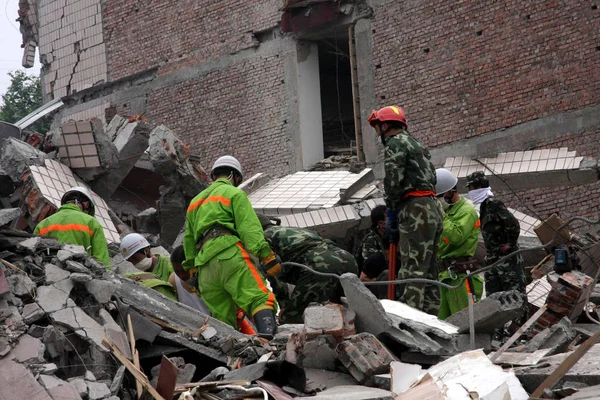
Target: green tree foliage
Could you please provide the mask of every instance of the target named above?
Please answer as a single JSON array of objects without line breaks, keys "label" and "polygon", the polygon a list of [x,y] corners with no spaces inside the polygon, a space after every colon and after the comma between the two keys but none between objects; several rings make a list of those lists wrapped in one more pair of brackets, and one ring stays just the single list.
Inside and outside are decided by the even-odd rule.
[{"label": "green tree foliage", "polygon": [[[22,71],[18,70],[7,74],[11,77],[11,84],[4,95],[2,95],[2,103],[0,106],[0,120],[5,122],[14,123],[27,115],[42,105],[42,96],[41,85],[39,77],[28,75]],[[51,122],[50,118],[44,117],[28,128],[34,131],[41,133],[45,133],[49,130]]]}]

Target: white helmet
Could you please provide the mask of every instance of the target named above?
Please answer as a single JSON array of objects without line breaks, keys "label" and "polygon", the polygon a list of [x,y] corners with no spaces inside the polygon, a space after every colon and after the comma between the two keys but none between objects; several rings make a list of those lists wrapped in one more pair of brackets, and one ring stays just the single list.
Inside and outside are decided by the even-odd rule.
[{"label": "white helmet", "polygon": [[122,240],[120,244],[120,250],[122,255],[125,260],[127,260],[134,254],[140,250],[151,246],[149,243],[142,235],[136,233],[132,233],[125,236]]},{"label": "white helmet", "polygon": [[213,165],[211,172],[211,178],[214,180],[213,172],[220,167],[228,167],[233,169],[240,174],[241,179],[243,179],[243,173],[241,165],[239,161],[234,157],[229,155],[225,155],[218,158]]},{"label": "white helmet", "polygon": [[444,168],[440,168],[436,170],[437,181],[435,187],[436,196],[441,195],[453,189],[457,185],[458,179],[448,170]]},{"label": "white helmet", "polygon": [[69,189],[69,190],[64,193],[61,199],[61,205],[63,205],[67,202],[65,200],[67,196],[73,193],[79,193],[83,195],[88,199],[90,204],[89,211],[89,215],[94,216],[95,214],[95,204],[91,193],[90,190],[84,187],[80,186],[76,186]]}]

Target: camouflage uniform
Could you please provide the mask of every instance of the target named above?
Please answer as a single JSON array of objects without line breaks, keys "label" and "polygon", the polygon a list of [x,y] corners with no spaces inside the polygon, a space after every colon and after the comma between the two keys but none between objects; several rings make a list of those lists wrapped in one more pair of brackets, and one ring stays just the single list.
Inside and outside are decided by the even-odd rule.
[{"label": "camouflage uniform", "polygon": [[[397,210],[399,218],[399,251],[401,258],[401,266],[398,272],[398,279],[415,278],[438,279],[438,272],[436,254],[443,228],[443,214],[435,197],[436,171],[430,160],[430,153],[419,143],[404,131],[397,135],[387,138],[385,148],[385,158],[384,162],[385,172],[384,187],[386,195],[386,205],[389,210]],[[415,308],[437,316],[440,302],[440,291],[437,285],[415,283],[406,285],[401,301]]]},{"label": "camouflage uniform", "polygon": [[[481,230],[486,249],[486,265],[490,265],[505,255],[501,253],[500,246],[507,243],[511,245],[510,253],[519,249],[517,241],[520,233],[520,226],[518,221],[500,200],[489,198],[481,203],[480,212]],[[518,290],[525,295],[526,282],[523,256],[520,254],[515,257],[509,259],[490,271],[485,272],[485,286],[487,294],[510,290]]]},{"label": "camouflage uniform", "polygon": [[[356,274],[358,270],[354,259],[351,254],[337,247],[332,241],[324,239],[314,232],[305,229],[276,226],[271,226],[265,230],[265,237],[273,250],[284,262],[290,261],[306,265],[319,272],[334,273],[338,275],[349,272]],[[277,278],[280,282],[271,279],[272,286],[282,309],[282,320],[286,323],[293,323],[302,322],[303,312],[310,302],[323,302],[328,301],[339,302],[343,292],[339,280],[321,277],[297,267],[291,267],[285,266],[282,272]],[[281,282],[296,285],[291,296],[287,292],[287,286]]]},{"label": "camouflage uniform", "polygon": [[383,253],[385,257],[385,251],[382,239],[375,229],[371,229],[371,230],[363,239],[361,243],[356,252],[355,257],[358,267],[359,275],[362,270],[365,262],[370,256],[379,252]]}]

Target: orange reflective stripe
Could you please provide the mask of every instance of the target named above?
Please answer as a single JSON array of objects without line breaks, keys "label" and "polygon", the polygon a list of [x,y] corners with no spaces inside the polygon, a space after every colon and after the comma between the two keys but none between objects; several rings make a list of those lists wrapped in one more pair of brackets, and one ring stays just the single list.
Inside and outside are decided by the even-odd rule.
[{"label": "orange reflective stripe", "polygon": [[419,197],[434,196],[435,198],[435,192],[428,190],[417,190],[406,193],[401,199],[405,199],[409,197]]},{"label": "orange reflective stripe", "polygon": [[448,238],[444,237],[443,239],[444,243],[449,244],[450,242]]},{"label": "orange reflective stripe", "polygon": [[260,289],[265,293],[269,293],[267,304],[268,307],[272,308],[274,307],[275,299],[273,293],[268,290],[263,281],[260,275],[256,269],[250,258],[249,254],[248,254],[240,243],[241,242],[237,242],[236,245],[240,250],[245,261]]},{"label": "orange reflective stripe", "polygon": [[45,228],[41,228],[39,232],[41,236],[50,232],[55,231],[80,231],[87,232],[92,237],[93,233],[89,226],[85,225],[77,224],[67,224],[63,225],[59,224],[54,224]]},{"label": "orange reflective stripe", "polygon": [[481,222],[480,224],[480,220],[477,220],[474,226],[474,229],[476,229],[480,228]]},{"label": "orange reflective stripe", "polygon": [[213,202],[217,202],[221,203],[225,206],[230,206],[231,202],[231,200],[222,196],[210,196],[205,199],[200,199],[195,202],[190,204],[187,211],[188,213],[192,211],[201,205],[206,203]]}]

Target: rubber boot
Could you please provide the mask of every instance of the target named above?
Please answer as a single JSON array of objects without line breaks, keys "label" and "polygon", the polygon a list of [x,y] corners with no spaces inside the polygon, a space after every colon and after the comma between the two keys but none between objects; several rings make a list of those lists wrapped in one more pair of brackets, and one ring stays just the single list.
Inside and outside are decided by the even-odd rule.
[{"label": "rubber boot", "polygon": [[269,340],[273,338],[277,331],[277,324],[274,311],[269,309],[265,309],[258,312],[254,315],[254,322],[259,336]]}]

